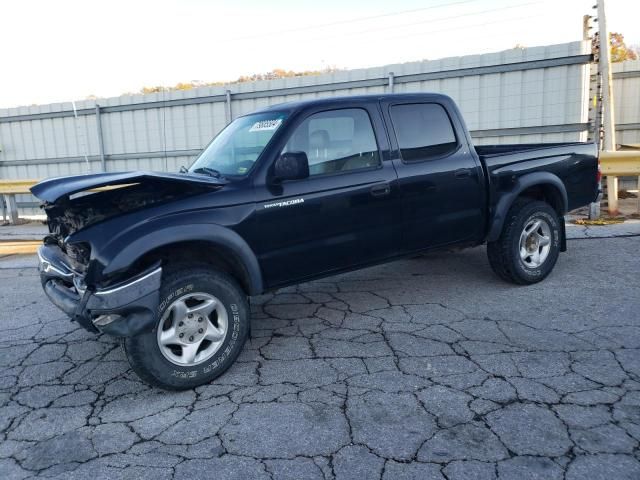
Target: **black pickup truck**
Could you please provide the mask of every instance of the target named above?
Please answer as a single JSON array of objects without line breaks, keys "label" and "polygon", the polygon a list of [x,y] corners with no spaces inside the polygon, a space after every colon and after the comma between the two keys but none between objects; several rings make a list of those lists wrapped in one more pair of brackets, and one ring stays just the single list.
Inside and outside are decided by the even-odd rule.
[{"label": "black pickup truck", "polygon": [[596,144],[581,143],[474,146],[456,104],[448,97],[440,94],[404,94],[317,99],[273,106],[233,120],[203,151],[189,169],[176,173],[106,173],[49,179],[34,186],[31,192],[42,200],[50,231],[39,250],[41,279],[44,290],[53,303],[88,330],[123,337],[123,345],[133,369],[147,382],[168,389],[183,389],[209,382],[224,372],[239,355],[250,329],[248,298],[281,287],[360,268],[437,248],[487,244],[489,262],[498,276],[516,284],[532,284],[547,277],[566,245],[563,214],[595,200],[599,192],[599,170]]}]

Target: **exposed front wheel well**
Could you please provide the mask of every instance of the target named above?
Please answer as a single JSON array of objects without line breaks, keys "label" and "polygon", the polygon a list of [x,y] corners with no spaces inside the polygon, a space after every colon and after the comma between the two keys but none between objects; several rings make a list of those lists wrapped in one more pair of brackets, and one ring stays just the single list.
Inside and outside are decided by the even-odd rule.
[{"label": "exposed front wheel well", "polygon": [[161,260],[166,268],[171,270],[172,266],[184,264],[204,264],[226,273],[235,278],[247,295],[251,293],[251,280],[248,271],[240,259],[229,249],[217,244],[205,241],[186,241],[164,245],[145,254],[136,263],[139,268],[145,265]]},{"label": "exposed front wheel well", "polygon": [[[562,183],[558,178],[550,174],[539,172],[526,175],[519,183],[524,183],[522,191],[515,191],[503,194],[500,199],[493,214],[493,219],[487,237],[488,242],[496,241],[500,235],[504,227],[504,223],[509,211],[516,203],[527,202],[534,202],[538,201],[543,202],[551,207],[560,219],[567,213],[568,207],[568,201],[566,192]],[[562,252],[566,249],[564,244],[565,240],[563,233],[562,248]],[[562,221],[562,227],[564,232],[564,224]]]},{"label": "exposed front wheel well", "polygon": [[550,184],[539,184],[528,187],[518,195],[517,199],[529,199],[542,201],[550,205],[561,218],[566,212],[566,205],[565,207],[563,196],[559,190],[554,186]]}]

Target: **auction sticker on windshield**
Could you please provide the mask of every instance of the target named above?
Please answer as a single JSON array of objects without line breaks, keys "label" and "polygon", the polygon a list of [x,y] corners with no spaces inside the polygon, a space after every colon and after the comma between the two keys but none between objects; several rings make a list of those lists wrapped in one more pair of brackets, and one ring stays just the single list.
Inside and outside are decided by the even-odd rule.
[{"label": "auction sticker on windshield", "polygon": [[276,130],[282,123],[282,119],[272,119],[268,120],[264,120],[256,122],[252,126],[249,131],[251,132],[268,131]]}]

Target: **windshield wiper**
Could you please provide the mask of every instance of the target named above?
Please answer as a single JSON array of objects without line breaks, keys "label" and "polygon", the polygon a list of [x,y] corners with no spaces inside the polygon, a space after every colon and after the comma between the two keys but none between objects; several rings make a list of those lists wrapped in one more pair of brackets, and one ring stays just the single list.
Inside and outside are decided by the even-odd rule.
[{"label": "windshield wiper", "polygon": [[209,167],[200,167],[193,170],[192,173],[205,174],[215,178],[222,178],[222,174],[217,170]]}]

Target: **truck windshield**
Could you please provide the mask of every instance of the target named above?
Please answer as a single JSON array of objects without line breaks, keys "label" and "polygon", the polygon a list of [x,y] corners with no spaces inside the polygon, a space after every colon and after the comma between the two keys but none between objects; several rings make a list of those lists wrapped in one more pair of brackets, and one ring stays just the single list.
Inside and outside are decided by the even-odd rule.
[{"label": "truck windshield", "polygon": [[286,114],[279,112],[267,112],[240,117],[231,123],[215,137],[213,141],[205,148],[188,170],[192,173],[202,173],[216,175],[243,176],[247,174],[272,137],[285,120]]}]

